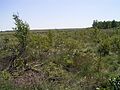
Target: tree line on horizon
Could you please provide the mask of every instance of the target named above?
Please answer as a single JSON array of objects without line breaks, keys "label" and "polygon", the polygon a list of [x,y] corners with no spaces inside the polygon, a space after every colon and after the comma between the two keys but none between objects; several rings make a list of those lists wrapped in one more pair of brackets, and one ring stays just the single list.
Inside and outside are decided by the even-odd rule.
[{"label": "tree line on horizon", "polygon": [[93,20],[92,28],[93,26],[93,28],[104,29],[117,28],[119,28],[120,26],[120,21],[114,21],[116,20],[108,21],[103,21]]}]

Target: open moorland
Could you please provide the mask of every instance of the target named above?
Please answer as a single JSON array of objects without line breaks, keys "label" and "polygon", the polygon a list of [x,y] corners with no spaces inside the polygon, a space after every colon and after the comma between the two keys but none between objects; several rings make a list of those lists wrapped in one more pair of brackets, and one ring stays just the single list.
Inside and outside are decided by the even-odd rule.
[{"label": "open moorland", "polygon": [[97,27],[96,20],[93,24],[93,27],[89,28],[78,29],[68,29],[42,30],[30,30],[29,25],[25,23],[17,16],[13,15],[15,22],[16,27],[12,31],[8,31],[0,32],[0,90],[120,90],[120,83],[119,85],[120,79],[119,77],[120,73],[120,29],[113,24],[113,27],[109,26],[109,24],[104,28],[100,28],[101,26]]}]

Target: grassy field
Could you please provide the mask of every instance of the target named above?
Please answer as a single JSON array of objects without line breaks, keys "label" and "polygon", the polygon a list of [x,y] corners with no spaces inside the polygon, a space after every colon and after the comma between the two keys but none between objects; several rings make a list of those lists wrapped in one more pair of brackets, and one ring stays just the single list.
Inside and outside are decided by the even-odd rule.
[{"label": "grassy field", "polygon": [[[58,29],[52,30],[31,30],[29,36],[27,44],[27,48],[23,56],[18,57],[14,62],[14,67],[11,72],[7,71],[7,69],[10,63],[9,58],[13,57],[15,53],[19,53],[18,52],[17,50],[19,45],[17,39],[14,34],[14,32],[0,32],[0,86],[0,90],[119,90],[120,88],[118,84],[119,78],[115,78],[119,76],[120,70],[120,30],[118,29],[101,29],[85,28],[83,29],[66,29],[56,30]],[[27,63],[25,67],[23,63],[26,59]],[[114,89],[117,88],[119,89]]]}]

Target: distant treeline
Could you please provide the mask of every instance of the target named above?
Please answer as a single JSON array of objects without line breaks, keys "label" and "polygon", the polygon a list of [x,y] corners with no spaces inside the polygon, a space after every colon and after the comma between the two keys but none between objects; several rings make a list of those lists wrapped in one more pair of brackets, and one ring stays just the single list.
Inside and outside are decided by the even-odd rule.
[{"label": "distant treeline", "polygon": [[110,21],[102,21],[94,20],[92,25],[95,29],[95,27],[100,29],[104,29],[115,28],[120,27],[120,21],[114,21],[116,20]]}]

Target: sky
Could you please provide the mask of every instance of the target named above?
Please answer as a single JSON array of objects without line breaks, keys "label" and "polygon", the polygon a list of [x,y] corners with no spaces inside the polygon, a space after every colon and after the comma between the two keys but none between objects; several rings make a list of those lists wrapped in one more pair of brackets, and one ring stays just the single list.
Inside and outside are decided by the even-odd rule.
[{"label": "sky", "polygon": [[20,18],[24,21],[25,21],[29,24],[31,29],[46,29],[50,28],[50,29],[69,28],[80,28],[91,27],[92,25],[93,20],[103,20],[101,21],[108,20],[112,20],[114,19],[119,21],[120,19],[120,0],[0,0],[0,30],[11,30],[15,25],[14,26],[14,21],[12,15],[15,14],[19,13]]}]

